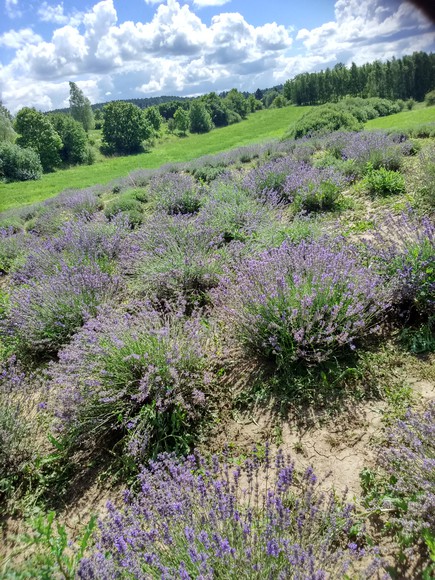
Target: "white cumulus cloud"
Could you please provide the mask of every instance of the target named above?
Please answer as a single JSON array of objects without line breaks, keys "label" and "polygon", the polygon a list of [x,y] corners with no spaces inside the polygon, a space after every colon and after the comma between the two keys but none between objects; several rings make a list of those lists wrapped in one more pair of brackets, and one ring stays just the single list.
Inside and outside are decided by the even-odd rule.
[{"label": "white cumulus cloud", "polygon": [[36,44],[42,42],[42,37],[35,33],[32,29],[28,28],[17,30],[11,30],[4,33],[0,36],[0,46],[2,46],[13,49],[17,49],[30,44]]}]

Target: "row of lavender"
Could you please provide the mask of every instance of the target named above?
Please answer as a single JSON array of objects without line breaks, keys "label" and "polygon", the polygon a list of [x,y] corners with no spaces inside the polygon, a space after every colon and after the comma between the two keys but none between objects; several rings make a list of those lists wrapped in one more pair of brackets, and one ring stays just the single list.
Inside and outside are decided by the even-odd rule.
[{"label": "row of lavender", "polygon": [[[166,172],[138,173],[113,188],[112,200],[103,189],[64,194],[39,206],[7,217],[10,225],[2,230],[0,258],[4,274],[1,329],[4,366],[2,378],[2,446],[0,456],[4,492],[19,485],[35,451],[25,442],[30,426],[21,418],[17,390],[27,393],[38,390],[39,404],[68,457],[79,451],[88,458],[107,448],[135,470],[152,455],[162,451],[188,452],[215,414],[219,389],[218,370],[223,350],[239,345],[242,353],[287,374],[293,365],[315,365],[364,347],[368,335],[378,336],[386,322],[402,327],[405,321],[433,324],[435,309],[435,228],[430,218],[418,218],[411,212],[381,220],[366,242],[351,243],[340,235],[321,235],[318,214],[341,206],[342,192],[356,180],[384,179],[389,185],[399,174],[404,157],[416,153],[416,146],[403,136],[357,133],[253,148]],[[335,549],[350,533],[350,507],[313,492],[314,479],[307,476],[305,486],[295,483],[289,463],[279,458],[277,488],[265,498],[264,509],[247,510],[233,499],[241,490],[238,479],[225,487],[219,478],[192,476],[192,464],[166,459],[144,472],[145,491],[162,499],[152,514],[140,498],[127,508],[126,520],[115,513],[96,557],[81,564],[82,577],[209,577],[249,572],[248,577],[289,577],[289,565],[295,578],[343,577],[351,559],[364,555],[353,540],[343,552]],[[175,560],[160,546],[177,545]],[[309,531],[322,530],[321,542],[314,542]],[[197,519],[186,525],[187,509]],[[207,520],[197,510],[208,505]],[[108,550],[114,556],[107,562],[103,554]],[[259,551],[252,550],[258,539]]]}]

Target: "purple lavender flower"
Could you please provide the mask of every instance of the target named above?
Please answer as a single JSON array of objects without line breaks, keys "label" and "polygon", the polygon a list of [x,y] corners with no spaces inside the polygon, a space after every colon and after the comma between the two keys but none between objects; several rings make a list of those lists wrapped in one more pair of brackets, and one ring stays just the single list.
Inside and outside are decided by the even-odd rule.
[{"label": "purple lavender flower", "polygon": [[391,478],[388,490],[389,497],[396,497],[404,499],[401,503],[396,502],[397,509],[392,515],[393,522],[401,529],[414,538],[418,537],[418,533],[425,529],[429,530],[433,535],[435,531],[435,403],[431,402],[423,412],[408,411],[404,419],[399,421],[387,431],[387,445],[379,450],[379,463]]},{"label": "purple lavender flower", "polygon": [[245,347],[260,355],[274,358],[280,367],[298,359],[309,361],[321,361],[327,359],[339,348],[352,345],[354,341],[365,336],[378,323],[390,300],[389,291],[381,277],[360,264],[356,250],[337,241],[322,240],[304,241],[296,245],[285,242],[278,248],[263,252],[258,258],[242,261],[234,274],[230,274],[212,294],[218,309],[218,316],[225,321]]},{"label": "purple lavender flower", "polygon": [[204,376],[206,356],[204,350],[205,334],[198,315],[194,313],[186,320],[182,305],[163,316],[148,304],[131,304],[125,311],[114,312],[109,308],[102,308],[98,317],[88,321],[68,346],[59,353],[59,361],[50,365],[49,372],[50,383],[59,394],[55,411],[58,429],[70,436],[76,446],[93,449],[98,443],[112,439],[123,441],[123,450],[137,460],[166,448],[177,449],[184,452],[189,448],[194,432],[194,425],[204,414],[206,400]]},{"label": "purple lavender flower", "polygon": [[[123,510],[109,506],[108,518],[100,522],[95,552],[80,562],[79,578],[86,580],[106,575],[116,578],[204,578],[284,578],[304,580],[341,577],[352,572],[352,564],[361,559],[364,552],[346,546],[346,537],[354,522],[354,505],[337,500],[333,492],[321,493],[313,478],[305,475],[293,477],[294,463],[279,450],[274,463],[248,459],[238,471],[238,477],[234,480],[230,464],[215,457],[209,462],[199,454],[178,460],[164,453],[144,468],[139,478],[141,490],[135,498],[130,494]],[[371,564],[374,573],[380,567],[377,558]]]}]

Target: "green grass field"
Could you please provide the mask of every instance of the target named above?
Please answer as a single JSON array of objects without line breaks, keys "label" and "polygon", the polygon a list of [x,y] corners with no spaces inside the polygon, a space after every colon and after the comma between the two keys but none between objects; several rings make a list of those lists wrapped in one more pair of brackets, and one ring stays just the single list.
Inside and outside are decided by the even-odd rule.
[{"label": "green grass field", "polygon": [[[7,184],[0,184],[0,211],[15,207],[40,201],[53,196],[68,188],[80,189],[98,184],[105,184],[136,169],[145,168],[155,168],[167,163],[185,162],[204,155],[216,153],[237,147],[281,137],[291,124],[311,107],[291,107],[263,110],[249,116],[247,120],[231,126],[214,130],[205,135],[189,135],[183,138],[167,135],[147,153],[123,157],[104,158],[98,160],[93,166],[80,166],[46,175],[39,181],[19,182]],[[98,138],[96,132],[93,137]]]},{"label": "green grass field", "polygon": [[382,117],[371,120],[366,123],[365,128],[369,130],[378,129],[406,129],[430,122],[435,122],[435,106],[431,107],[417,108],[415,110],[405,111],[385,117]]}]

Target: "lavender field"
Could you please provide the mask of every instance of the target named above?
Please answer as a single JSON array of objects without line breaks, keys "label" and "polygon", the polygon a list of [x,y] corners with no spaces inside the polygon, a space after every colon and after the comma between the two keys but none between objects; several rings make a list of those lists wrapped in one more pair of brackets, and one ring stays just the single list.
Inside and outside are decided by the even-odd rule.
[{"label": "lavender field", "polygon": [[433,578],[435,565],[435,139],[402,133],[361,131],[255,145],[153,170],[138,170],[105,186],[65,192],[44,202],[0,213],[0,372],[0,500],[3,535],[0,550],[0,578],[165,579],[276,579]]}]

